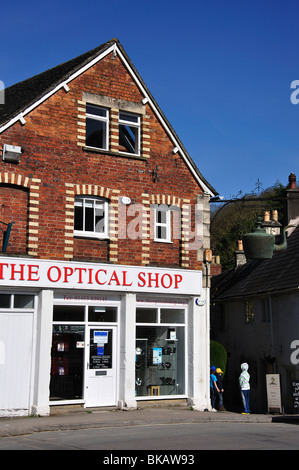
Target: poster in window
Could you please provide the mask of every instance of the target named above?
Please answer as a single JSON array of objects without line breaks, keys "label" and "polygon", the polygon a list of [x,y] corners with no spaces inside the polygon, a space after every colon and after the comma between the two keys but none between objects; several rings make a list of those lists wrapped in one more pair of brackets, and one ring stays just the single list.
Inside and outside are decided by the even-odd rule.
[{"label": "poster in window", "polygon": [[154,365],[163,363],[162,362],[162,348],[153,348],[153,363]]},{"label": "poster in window", "polygon": [[90,344],[89,365],[89,369],[108,369],[112,368],[112,330],[91,330],[90,335]]}]

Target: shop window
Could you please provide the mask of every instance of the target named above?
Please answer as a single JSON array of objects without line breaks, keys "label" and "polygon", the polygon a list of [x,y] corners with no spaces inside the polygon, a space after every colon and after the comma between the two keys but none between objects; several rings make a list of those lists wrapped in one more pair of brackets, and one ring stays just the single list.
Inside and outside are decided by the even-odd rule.
[{"label": "shop window", "polygon": [[135,391],[137,397],[162,396],[168,396],[181,395],[185,393],[185,369],[186,365],[185,356],[185,329],[184,325],[185,313],[185,309],[171,309],[163,308],[159,309],[142,308],[138,308],[136,314],[136,320],[150,323],[156,317],[156,324],[146,325],[136,325],[135,376],[135,380],[136,384]]},{"label": "shop window", "polygon": [[78,236],[82,236],[100,238],[108,238],[108,202],[101,198],[83,197],[79,196],[75,198],[75,211],[74,234]]},{"label": "shop window", "polygon": [[0,308],[10,308],[11,306],[11,295],[7,294],[0,294]]},{"label": "shop window", "polygon": [[91,306],[88,309],[88,318],[89,322],[104,322],[108,323],[113,322],[117,322],[117,308],[113,307]]},{"label": "shop window", "polygon": [[86,146],[100,149],[104,150],[108,150],[108,143],[109,113],[108,109],[92,105],[86,104]]},{"label": "shop window", "polygon": [[68,322],[79,322],[84,321],[85,317],[85,310],[84,306],[79,306],[59,305],[55,305],[53,309],[53,321]]},{"label": "shop window", "polygon": [[136,313],[136,322],[139,323],[157,323],[157,309],[151,309],[137,308]]},{"label": "shop window", "polygon": [[15,294],[14,297],[14,308],[27,309],[33,309],[34,307],[34,296],[32,295],[23,295]]},{"label": "shop window", "polygon": [[160,322],[163,323],[184,323],[184,315],[185,311],[180,309],[161,309],[160,316]]},{"label": "shop window", "polygon": [[34,301],[35,297],[34,295],[18,294],[0,294],[0,308],[19,309],[34,309]]},{"label": "shop window", "polygon": [[51,369],[50,392],[50,401],[56,401],[74,399],[82,399],[83,393],[83,371],[84,345],[85,327],[82,325],[53,325],[52,347],[51,354]]},{"label": "shop window", "polygon": [[125,152],[131,154],[140,154],[140,116],[138,115],[120,111],[119,116],[119,148],[121,152]]}]

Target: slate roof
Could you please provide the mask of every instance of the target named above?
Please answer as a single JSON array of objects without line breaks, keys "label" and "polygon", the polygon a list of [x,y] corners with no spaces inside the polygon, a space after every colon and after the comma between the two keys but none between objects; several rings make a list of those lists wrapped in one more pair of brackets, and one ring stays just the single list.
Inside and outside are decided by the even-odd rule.
[{"label": "slate roof", "polygon": [[230,299],[255,295],[270,292],[278,292],[280,291],[299,288],[299,225],[287,239],[288,248],[284,251],[274,253],[272,259],[260,260],[253,260],[237,268],[225,272],[217,276],[212,277],[211,282],[211,297],[213,301],[221,301],[226,299]]},{"label": "slate roof", "polygon": [[0,125],[5,124],[24,110],[33,104],[49,92],[57,87],[60,83],[65,81],[74,73],[79,70],[95,58],[95,57],[108,48],[116,41],[112,40],[90,51],[71,60],[25,80],[9,87],[5,89],[5,102],[4,106],[0,106]]},{"label": "slate roof", "polygon": [[116,44],[136,76],[165,122],[171,133],[179,144],[183,152],[185,157],[199,178],[206,186],[215,197],[218,193],[203,176],[188,153],[177,135],[146,86],[135,67],[130,60],[118,39],[115,38],[71,60],[9,87],[5,89],[5,104],[0,106],[0,127],[8,123],[19,115],[50,92],[54,90],[59,85],[67,80],[75,73],[87,65],[112,46]]}]

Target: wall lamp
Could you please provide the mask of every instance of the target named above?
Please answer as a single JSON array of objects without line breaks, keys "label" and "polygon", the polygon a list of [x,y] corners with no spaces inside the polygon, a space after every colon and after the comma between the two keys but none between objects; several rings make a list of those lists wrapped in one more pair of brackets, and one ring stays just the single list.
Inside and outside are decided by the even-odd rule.
[{"label": "wall lamp", "polygon": [[21,147],[12,145],[4,144],[3,147],[3,161],[18,163],[19,163],[21,156],[22,152],[22,148]]}]

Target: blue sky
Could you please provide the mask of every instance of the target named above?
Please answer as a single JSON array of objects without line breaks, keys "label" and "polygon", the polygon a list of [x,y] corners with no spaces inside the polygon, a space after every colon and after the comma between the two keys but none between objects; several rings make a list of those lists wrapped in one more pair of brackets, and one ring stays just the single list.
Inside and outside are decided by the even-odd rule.
[{"label": "blue sky", "polygon": [[219,194],[228,198],[254,191],[258,179],[265,190],[277,182],[287,184],[289,173],[294,172],[299,180],[299,105],[291,104],[291,83],[299,78],[299,29],[298,24],[299,0],[242,0],[210,1],[204,0],[119,0],[53,1],[49,2],[16,0],[1,7],[0,50],[0,79],[6,87],[73,58],[115,37],[119,39],[135,66],[201,172]]}]

